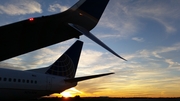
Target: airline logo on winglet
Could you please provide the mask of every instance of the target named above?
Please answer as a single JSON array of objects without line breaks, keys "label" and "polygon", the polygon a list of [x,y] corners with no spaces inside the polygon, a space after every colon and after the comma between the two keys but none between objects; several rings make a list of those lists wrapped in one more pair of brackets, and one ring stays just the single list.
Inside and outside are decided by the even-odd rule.
[{"label": "airline logo on winglet", "polygon": [[73,78],[75,74],[75,70],[73,62],[69,56],[65,54],[63,54],[59,60],[54,63],[54,64],[50,66],[50,69],[45,73],[50,74],[51,74],[59,76],[65,76],[63,77]]}]

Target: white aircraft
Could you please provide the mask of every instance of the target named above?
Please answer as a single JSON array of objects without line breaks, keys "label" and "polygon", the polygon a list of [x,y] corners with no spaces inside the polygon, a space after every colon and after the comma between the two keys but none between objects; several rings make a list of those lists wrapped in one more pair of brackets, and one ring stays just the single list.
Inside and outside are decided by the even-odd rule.
[{"label": "white aircraft", "polygon": [[80,77],[75,78],[75,75],[79,60],[80,55],[81,53],[83,42],[79,41],[76,41],[64,54],[51,65],[49,67],[37,69],[33,69],[24,71],[16,70],[4,69],[0,68],[0,101],[4,101],[8,100],[13,101],[17,100],[32,99],[37,98],[54,93],[59,93],[69,88],[76,86],[79,81],[90,79],[102,76],[113,74],[114,73],[110,73],[95,75]]}]

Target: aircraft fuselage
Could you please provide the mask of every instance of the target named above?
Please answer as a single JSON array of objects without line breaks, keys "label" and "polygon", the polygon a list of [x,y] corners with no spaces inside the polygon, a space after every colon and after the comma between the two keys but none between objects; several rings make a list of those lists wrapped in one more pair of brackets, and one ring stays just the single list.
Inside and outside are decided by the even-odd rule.
[{"label": "aircraft fuselage", "polygon": [[20,71],[16,70],[4,69],[0,68],[0,100],[15,100],[26,99],[30,99],[37,98],[41,96],[45,96],[54,93],[59,93],[65,90],[66,89],[76,86],[77,83],[68,83],[64,81],[65,77],[56,76],[52,75],[45,74],[32,72],[26,71]]}]

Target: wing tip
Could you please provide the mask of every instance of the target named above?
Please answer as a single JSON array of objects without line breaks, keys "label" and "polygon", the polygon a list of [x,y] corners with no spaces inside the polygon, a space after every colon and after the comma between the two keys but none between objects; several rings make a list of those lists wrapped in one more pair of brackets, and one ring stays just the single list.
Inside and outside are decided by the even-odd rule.
[{"label": "wing tip", "polygon": [[124,61],[128,61],[126,59],[117,54],[113,54],[115,55],[121,59],[123,59]]},{"label": "wing tip", "polygon": [[122,57],[119,57],[119,58],[125,60],[123,61],[128,61]]}]

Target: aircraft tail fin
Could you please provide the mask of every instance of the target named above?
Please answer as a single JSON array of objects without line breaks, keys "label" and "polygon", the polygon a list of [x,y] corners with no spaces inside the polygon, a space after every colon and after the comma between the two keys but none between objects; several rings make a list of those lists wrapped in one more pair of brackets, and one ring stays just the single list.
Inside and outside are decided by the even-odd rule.
[{"label": "aircraft tail fin", "polygon": [[66,79],[63,81],[71,83],[76,82],[82,81],[90,79],[97,78],[103,76],[105,76],[110,75],[115,73],[104,73],[106,74],[101,74],[88,76],[80,77],[68,79]]},{"label": "aircraft tail fin", "polygon": [[70,78],[74,78],[76,71],[78,65],[79,59],[81,52],[83,44],[83,42],[78,40],[78,41],[75,42],[63,55],[52,64],[46,72],[46,74],[50,74],[53,75],[66,77]]}]

